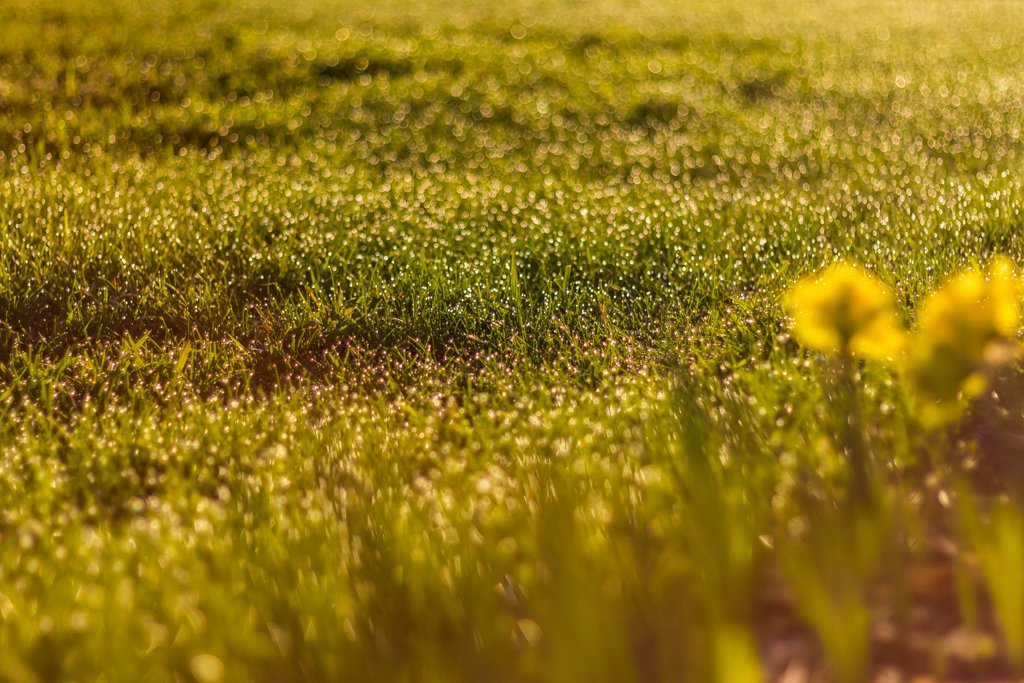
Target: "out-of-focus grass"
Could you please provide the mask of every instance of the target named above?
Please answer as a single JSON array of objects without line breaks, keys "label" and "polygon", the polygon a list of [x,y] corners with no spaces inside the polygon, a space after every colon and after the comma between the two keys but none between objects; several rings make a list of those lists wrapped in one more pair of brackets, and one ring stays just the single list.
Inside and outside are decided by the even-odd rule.
[{"label": "out-of-focus grass", "polygon": [[997,252],[1024,258],[1021,167],[1024,72],[1016,4],[997,2],[463,2],[167,2],[16,0],[0,4],[0,676],[9,681],[353,680],[436,681],[741,681],[803,672],[829,680],[862,680],[888,668],[905,672],[1011,672],[1020,662],[1020,491],[1005,484],[1024,406],[1009,376],[957,432],[924,439],[889,371],[867,366],[859,377],[881,506],[870,514],[845,506],[846,475],[820,358],[801,352],[786,334],[778,295],[800,275],[840,257],[863,263],[896,289],[903,317],[948,274]]}]

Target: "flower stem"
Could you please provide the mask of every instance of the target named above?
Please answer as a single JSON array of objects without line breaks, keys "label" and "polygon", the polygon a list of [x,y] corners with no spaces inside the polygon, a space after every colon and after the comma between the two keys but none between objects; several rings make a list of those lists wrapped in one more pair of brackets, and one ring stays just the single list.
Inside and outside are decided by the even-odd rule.
[{"label": "flower stem", "polygon": [[864,419],[855,370],[855,360],[848,354],[844,354],[839,357],[839,404],[841,424],[841,440],[840,444],[851,470],[851,492],[853,501],[857,504],[870,505],[872,496],[869,478],[869,458]]}]

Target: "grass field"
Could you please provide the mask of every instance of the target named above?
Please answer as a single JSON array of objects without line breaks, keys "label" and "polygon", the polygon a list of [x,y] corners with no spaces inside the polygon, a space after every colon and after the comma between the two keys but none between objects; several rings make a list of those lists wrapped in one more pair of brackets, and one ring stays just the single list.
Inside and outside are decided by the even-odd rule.
[{"label": "grass field", "polygon": [[1014,0],[715,0],[425,0],[229,0],[3,0],[0,4],[0,681],[141,681],[652,682],[1006,680],[1024,673],[1024,386],[1011,367],[953,425],[926,431],[900,373],[866,361],[855,368],[859,419],[875,501],[855,503],[830,360],[793,340],[779,300],[795,280],[839,259],[862,264],[895,291],[900,318],[913,325],[922,299],[955,272],[1003,253],[1024,266],[1024,6]]}]

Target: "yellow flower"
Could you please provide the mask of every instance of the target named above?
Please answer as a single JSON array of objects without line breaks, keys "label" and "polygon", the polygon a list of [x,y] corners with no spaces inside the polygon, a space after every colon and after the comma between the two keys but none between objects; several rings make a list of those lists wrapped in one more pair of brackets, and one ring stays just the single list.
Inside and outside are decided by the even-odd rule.
[{"label": "yellow flower", "polygon": [[937,418],[931,422],[939,422],[949,416],[956,415],[958,400],[979,395],[987,386],[987,376],[993,369],[1015,358],[1017,346],[1013,341],[1020,324],[1020,307],[1021,285],[1015,273],[1013,264],[1006,257],[998,257],[990,265],[986,274],[975,268],[957,275],[929,297],[922,307],[909,359],[909,373],[916,387],[926,400],[925,408]]},{"label": "yellow flower", "polygon": [[839,262],[816,274],[801,280],[788,291],[783,300],[783,306],[793,323],[793,332],[798,341],[810,348],[830,354],[851,355],[885,361],[893,360],[904,348],[906,335],[896,314],[892,295],[886,286],[876,278],[858,268]]},{"label": "yellow flower", "polygon": [[954,343],[979,355],[984,345],[994,339],[1012,338],[1016,333],[1020,323],[1019,297],[1020,287],[1011,262],[1003,256],[994,260],[989,268],[987,276],[977,269],[959,274],[930,296],[924,304],[919,319],[919,331],[926,341],[933,343]]}]

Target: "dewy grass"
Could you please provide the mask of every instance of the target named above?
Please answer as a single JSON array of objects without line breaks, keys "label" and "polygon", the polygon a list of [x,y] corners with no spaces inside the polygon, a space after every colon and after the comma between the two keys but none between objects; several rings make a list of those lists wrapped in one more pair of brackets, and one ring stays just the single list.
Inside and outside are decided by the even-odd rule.
[{"label": "dewy grass", "polygon": [[850,475],[837,435],[828,359],[790,337],[782,294],[798,280],[836,261],[860,265],[893,292],[895,317],[917,330],[923,301],[954,274],[999,254],[1024,265],[1023,38],[1015,4],[970,1],[652,2],[318,0],[305,3],[100,0],[9,0],[0,11],[0,681],[627,681],[864,680],[874,676],[1010,677],[1021,674],[1020,530],[1024,504],[1016,478],[1024,399],[1019,370],[1002,371],[961,418],[925,435],[900,377],[878,363],[850,365],[877,503],[869,513],[843,507]]}]

